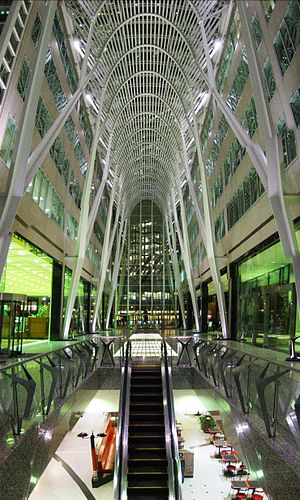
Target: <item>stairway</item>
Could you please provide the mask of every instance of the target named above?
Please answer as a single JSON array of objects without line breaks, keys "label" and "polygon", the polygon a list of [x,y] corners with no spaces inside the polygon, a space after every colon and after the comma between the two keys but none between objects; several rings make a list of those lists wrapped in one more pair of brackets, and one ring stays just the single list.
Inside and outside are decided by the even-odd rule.
[{"label": "stairway", "polygon": [[146,500],[161,500],[168,499],[168,480],[167,461],[165,443],[165,434],[161,370],[160,366],[138,365],[132,365],[130,393],[129,424],[128,453],[127,492],[129,500],[141,499]]}]

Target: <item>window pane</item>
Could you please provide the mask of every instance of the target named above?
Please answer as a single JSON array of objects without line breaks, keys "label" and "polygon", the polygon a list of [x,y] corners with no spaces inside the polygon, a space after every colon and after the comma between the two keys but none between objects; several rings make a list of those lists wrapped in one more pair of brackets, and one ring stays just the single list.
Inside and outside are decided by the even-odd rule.
[{"label": "window pane", "polygon": [[28,86],[30,75],[30,67],[28,62],[26,58],[25,58],[23,62],[21,67],[19,79],[17,85],[17,90],[23,101],[25,100],[26,93]]},{"label": "window pane", "polygon": [[257,48],[258,48],[261,42],[262,38],[262,33],[260,23],[257,14],[255,14],[252,19],[252,27],[254,35],[255,41]]},{"label": "window pane", "polygon": [[264,66],[264,73],[267,91],[268,99],[270,101],[275,93],[276,91],[276,85],[273,73],[273,71],[270,59],[268,58],[265,63]]},{"label": "window pane", "polygon": [[291,105],[292,110],[297,127],[299,127],[300,125],[300,95],[299,88],[293,96],[290,103]]},{"label": "window pane", "polygon": [[39,41],[41,30],[41,21],[39,15],[37,15],[33,26],[31,36],[34,46],[38,46],[37,45]]},{"label": "window pane", "polygon": [[5,132],[0,152],[0,156],[3,161],[9,169],[11,164],[18,128],[15,121],[10,114],[8,116],[7,123]]}]

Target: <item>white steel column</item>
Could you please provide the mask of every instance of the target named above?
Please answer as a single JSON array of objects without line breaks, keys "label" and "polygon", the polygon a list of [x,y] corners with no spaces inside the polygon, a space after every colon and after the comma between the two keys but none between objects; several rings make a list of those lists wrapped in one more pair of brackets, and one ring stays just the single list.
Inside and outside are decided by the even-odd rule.
[{"label": "white steel column", "polygon": [[71,285],[66,308],[63,332],[63,337],[67,338],[72,317],[72,313],[77,293],[78,287],[86,253],[86,250],[89,243],[88,232],[89,203],[91,194],[91,188],[93,179],[95,160],[96,158],[99,134],[101,123],[101,111],[97,117],[91,150],[88,169],[86,175],[81,206],[77,240],[76,259],[76,266],[72,273]]},{"label": "white steel column", "polygon": [[[198,131],[197,120],[193,104],[192,105],[193,128],[200,173],[202,188],[203,211],[204,211],[205,236],[201,235],[206,249],[207,257],[216,291],[218,305],[223,335],[226,339],[228,336],[228,331],[226,309],[225,297],[220,275],[219,267],[216,260],[215,251],[215,239],[214,230],[209,199],[209,191],[205,167],[203,162]],[[200,223],[199,226],[201,231],[202,223],[202,218],[199,219],[200,211],[199,203],[195,192],[194,187],[186,160],[185,162],[185,172],[187,176],[187,180],[192,189],[191,194],[194,204],[197,219]]]},{"label": "white steel column", "polygon": [[130,292],[130,217],[129,215],[128,222],[128,238],[127,257],[127,326],[129,326],[130,316],[129,296]]},{"label": "white steel column", "polygon": [[99,310],[102,303],[102,295],[106,278],[107,272],[107,266],[110,258],[109,251],[109,242],[111,235],[111,225],[113,209],[115,195],[116,185],[116,178],[115,178],[112,189],[111,194],[109,207],[105,231],[103,247],[100,266],[98,284],[96,300],[95,307],[95,312],[92,325],[92,331],[95,332],[96,326],[96,322],[99,315]]},{"label": "white steel column", "polygon": [[174,273],[175,285],[178,295],[179,304],[181,311],[182,320],[184,329],[188,326],[186,325],[186,321],[183,296],[180,284],[180,279],[179,266],[177,254],[176,239],[171,218],[165,217],[165,222],[167,237],[173,269]]},{"label": "white steel column", "polygon": [[197,305],[194,286],[193,282],[191,262],[189,243],[186,222],[185,211],[181,189],[180,183],[178,179],[178,192],[181,212],[182,230],[183,230],[182,235],[180,228],[177,213],[175,202],[175,196],[173,192],[173,211],[176,228],[181,249],[181,252],[186,272],[187,280],[191,297],[192,302],[196,328],[199,332],[200,330],[199,316],[198,314]]},{"label": "white steel column", "polygon": [[163,261],[163,292],[162,309],[163,325],[165,325],[165,297],[166,289],[165,270],[165,232],[164,223],[162,228],[163,234],[163,243],[162,241],[163,247],[162,253]]},{"label": "white steel column", "polygon": [[153,222],[153,201],[151,201],[151,243],[150,247],[151,251],[151,262],[150,266],[151,272],[151,295],[150,299],[151,303],[151,316],[153,319],[153,291],[154,293],[153,284],[153,269],[155,252],[154,245],[154,241]]},{"label": "white steel column", "polygon": [[89,240],[91,235],[96,217],[102,198],[103,192],[107,182],[109,171],[110,159],[111,155],[112,137],[111,135],[107,150],[104,169],[100,185],[99,186],[90,211],[88,219],[88,226],[87,239]]},{"label": "white steel column", "polygon": [[10,231],[20,203],[26,189],[25,181],[27,169],[27,164],[30,153],[35,122],[36,113],[43,79],[46,55],[51,36],[54,18],[57,5],[57,0],[52,0],[48,5],[43,28],[41,35],[33,70],[30,78],[28,91],[23,108],[13,159],[8,178],[6,191],[3,204],[3,210],[0,219],[0,280],[2,274],[12,236]]},{"label": "white steel column", "polygon": [[[109,320],[113,303],[115,293],[117,288],[118,278],[119,271],[124,249],[126,229],[127,229],[127,221],[124,220],[124,215],[122,214],[120,227],[117,240],[117,245],[115,257],[113,273],[112,278],[112,287],[110,293],[106,319],[106,329],[109,325]],[[124,234],[122,233],[124,228]],[[121,241],[122,235],[123,239]]]},{"label": "white steel column", "polygon": [[[115,314],[117,315],[120,308],[120,305],[123,294],[124,284],[126,270],[126,266],[124,261],[124,265],[122,267],[121,275],[120,277],[119,284],[116,291],[117,295],[116,307],[115,309],[116,313]],[[124,231],[124,237],[126,233]]]},{"label": "white steel column", "polygon": [[142,317],[142,282],[142,265],[141,261],[142,253],[142,201],[140,201],[140,223],[139,242],[139,316],[140,314],[139,319],[143,318]]},{"label": "white steel column", "polygon": [[297,297],[298,314],[300,314],[300,254],[292,217],[284,195],[278,141],[279,139],[275,127],[273,126],[269,104],[266,94],[265,88],[257,58],[257,51],[254,46],[246,8],[244,3],[240,2],[238,6],[244,40],[247,52],[250,72],[250,78],[254,96],[258,117],[259,129],[263,131],[262,137],[265,143],[267,162],[267,182],[266,191],[272,208],[278,231],[286,256],[291,258],[293,263],[295,278],[295,285]]}]

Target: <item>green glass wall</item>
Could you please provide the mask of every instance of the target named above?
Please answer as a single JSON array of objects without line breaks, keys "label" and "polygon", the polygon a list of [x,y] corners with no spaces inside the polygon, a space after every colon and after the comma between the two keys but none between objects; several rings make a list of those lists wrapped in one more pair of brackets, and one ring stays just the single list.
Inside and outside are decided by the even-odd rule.
[{"label": "green glass wall", "polygon": [[[290,337],[300,333],[299,317],[296,313],[296,305],[295,280],[291,263],[284,253],[281,242],[277,242],[259,253],[241,263],[238,267],[238,285],[237,338],[242,341],[250,342],[256,345],[288,351]],[[300,240],[300,231],[298,230],[296,239]]]}]

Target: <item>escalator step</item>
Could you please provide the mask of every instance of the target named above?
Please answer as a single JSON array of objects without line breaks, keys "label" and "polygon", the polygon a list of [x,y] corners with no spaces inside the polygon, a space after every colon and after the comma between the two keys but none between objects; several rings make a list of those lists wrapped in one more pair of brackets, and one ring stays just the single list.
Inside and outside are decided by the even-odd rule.
[{"label": "escalator step", "polygon": [[143,413],[144,412],[136,413],[130,413],[130,423],[135,424],[141,423],[146,424],[163,424],[164,422],[164,417],[163,413],[150,413],[146,411]]},{"label": "escalator step", "polygon": [[143,438],[147,439],[160,437],[161,438],[165,438],[165,433],[164,426],[160,425],[156,425],[155,427],[152,423],[152,425],[138,424],[140,425],[130,424],[129,427],[129,437],[134,437],[139,439]]},{"label": "escalator step", "polygon": [[135,377],[131,379],[131,384],[138,385],[150,384],[153,385],[160,385],[162,384],[161,377]]},{"label": "escalator step", "polygon": [[163,458],[159,459],[152,459],[146,458],[148,459],[128,459],[128,470],[131,472],[167,472],[168,462],[167,464],[167,459]]},{"label": "escalator step", "polygon": [[156,390],[160,392],[162,391],[162,387],[160,383],[160,385],[152,384],[151,385],[147,384],[140,384],[134,385],[136,384],[131,384],[131,394],[142,393],[146,394],[147,393],[153,393],[153,390]]},{"label": "escalator step", "polygon": [[143,413],[152,414],[158,414],[163,413],[163,408],[162,403],[158,402],[159,403],[130,403],[129,411],[131,415],[132,414],[136,415],[145,412]]},{"label": "escalator step", "polygon": [[142,488],[128,488],[127,490],[128,500],[137,500],[141,499],[146,500],[166,500],[170,497],[169,496],[168,488],[151,488],[151,490],[148,486],[146,489]]},{"label": "escalator step", "polygon": [[168,487],[168,472],[133,472],[135,473],[127,472],[127,481],[128,487],[135,486],[144,487],[155,486]]},{"label": "escalator step", "polygon": [[131,435],[130,434],[128,443],[130,447],[135,448],[141,448],[139,447],[148,448],[158,448],[165,447],[165,436],[163,435],[159,436],[149,435],[151,436],[135,435]]},{"label": "escalator step", "polygon": [[159,446],[146,447],[142,445],[134,447],[129,447],[128,452],[128,458],[129,460],[134,459],[143,459],[147,460],[154,459],[166,459],[166,450],[164,446],[159,447]]},{"label": "escalator step", "polygon": [[[161,402],[162,404],[163,399],[162,394],[159,393],[147,392],[147,402],[148,404],[152,403]],[[132,392],[130,395],[130,402],[143,402],[145,397],[145,394],[141,392],[137,392],[133,394]]]}]

